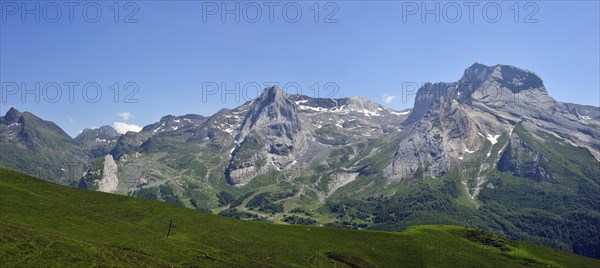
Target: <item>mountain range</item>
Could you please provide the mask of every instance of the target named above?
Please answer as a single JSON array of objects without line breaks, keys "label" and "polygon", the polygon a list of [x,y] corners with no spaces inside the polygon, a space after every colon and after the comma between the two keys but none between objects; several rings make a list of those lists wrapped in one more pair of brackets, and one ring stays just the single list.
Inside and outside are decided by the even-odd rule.
[{"label": "mountain range", "polygon": [[266,88],[259,97],[234,109],[223,109],[211,116],[192,115],[167,116],[137,132],[131,132],[121,135],[109,126],[85,130],[73,139],[53,123],[13,108],[0,118],[0,162],[2,166],[64,185],[162,201],[176,205],[243,219],[297,224],[322,225],[359,229],[398,230],[417,224],[451,224],[480,228],[514,239],[530,241],[600,259],[600,108],[559,102],[549,96],[542,79],[533,72],[508,65],[488,66],[475,62],[456,83],[426,83],[418,90],[412,110],[396,111],[361,97],[329,99],[287,94],[277,87]]}]

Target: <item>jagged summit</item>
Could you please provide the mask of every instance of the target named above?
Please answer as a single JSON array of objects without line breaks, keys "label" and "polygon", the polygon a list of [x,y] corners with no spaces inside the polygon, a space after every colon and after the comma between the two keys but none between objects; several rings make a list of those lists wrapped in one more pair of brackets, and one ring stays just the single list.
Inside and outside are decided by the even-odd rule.
[{"label": "jagged summit", "polygon": [[510,110],[510,113],[527,114],[533,104],[539,110],[543,110],[555,102],[547,93],[542,80],[536,73],[510,65],[497,65],[489,66],[476,62],[466,69],[462,77],[456,82],[449,83],[445,82],[431,83],[425,83],[417,92],[412,113],[404,123],[406,125],[412,124],[420,120],[427,113],[434,102],[439,101],[450,101],[455,100],[459,103],[470,105],[483,104],[498,109]]},{"label": "jagged summit", "polygon": [[276,103],[284,105],[292,102],[287,98],[289,97],[282,89],[277,86],[272,86],[264,89],[260,95],[255,99],[248,103],[256,107],[257,104],[264,107],[265,106],[272,103]]},{"label": "jagged summit", "polygon": [[298,131],[301,129],[297,111],[298,109],[296,104],[287,97],[287,95],[279,88],[275,86],[265,89],[252,105],[241,124],[240,129],[240,133],[238,137],[238,141],[242,141],[247,134],[256,126],[263,126],[263,125],[276,123],[289,124],[290,128],[285,130]]},{"label": "jagged summit", "polygon": [[465,70],[461,80],[464,80],[472,82],[478,82],[476,81],[482,82],[491,74],[494,68],[483,64],[478,62],[476,62],[466,69]]},{"label": "jagged summit", "polygon": [[7,111],[7,112],[3,118],[4,121],[9,124],[15,123],[19,120],[22,115],[16,108],[12,107]]},{"label": "jagged summit", "polygon": [[[598,141],[594,136],[594,131],[586,121],[593,119],[593,111],[580,107],[571,107],[556,101],[548,95],[541,78],[531,71],[508,65],[499,65],[489,66],[479,63],[475,63],[466,69],[462,78],[455,83],[426,83],[417,92],[413,111],[403,125],[412,127],[406,139],[401,142],[395,159],[388,167],[386,177],[397,178],[415,173],[421,165],[436,165],[437,169],[428,169],[428,176],[440,176],[449,170],[453,161],[472,161],[478,153],[484,156],[479,161],[491,161],[490,158],[497,157],[498,153],[491,152],[489,146],[496,144],[502,135],[505,139],[510,136],[515,126],[521,122],[529,122],[530,131],[546,131],[570,143],[587,148],[599,161]],[[473,199],[478,193],[478,186],[472,189]],[[580,115],[577,110],[581,110],[587,115]]]},{"label": "jagged summit", "polygon": [[[232,152],[229,166],[226,171],[226,176],[229,183],[234,184],[244,184],[254,176],[264,172],[258,163],[269,163],[277,168],[282,168],[290,164],[296,159],[296,155],[306,150],[306,143],[298,110],[298,105],[287,96],[280,88],[273,86],[264,90],[251,106],[240,125],[236,141],[240,143]],[[248,153],[253,156],[248,158]]]},{"label": "jagged summit", "polygon": [[476,89],[485,84],[489,86],[498,86],[510,88],[513,93],[517,93],[523,90],[534,89],[545,90],[542,79],[538,75],[531,71],[510,65],[506,65],[498,64],[493,66],[489,66],[476,62],[465,70],[463,76],[458,82],[458,86],[459,90],[465,87]]},{"label": "jagged summit", "polygon": [[278,99],[284,98],[285,94],[282,89],[281,89],[277,86],[270,86],[272,87],[265,88],[261,94],[258,99],[267,99],[272,101],[276,101],[274,100]]}]

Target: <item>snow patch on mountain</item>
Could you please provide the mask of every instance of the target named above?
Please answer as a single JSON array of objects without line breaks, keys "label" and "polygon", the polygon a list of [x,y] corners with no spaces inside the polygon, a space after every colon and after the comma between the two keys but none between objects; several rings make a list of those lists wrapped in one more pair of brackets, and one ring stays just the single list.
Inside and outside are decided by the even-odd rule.
[{"label": "snow patch on mountain", "polygon": [[487,134],[487,138],[492,144],[493,145],[497,143],[497,139],[501,136],[499,135],[493,135]]},{"label": "snow patch on mountain", "polygon": [[373,112],[366,109],[364,109],[363,108],[362,113],[369,117],[374,116],[382,116],[376,112]]},{"label": "snow patch on mountain", "polygon": [[302,105],[298,105],[299,109],[302,110],[309,110],[317,112],[320,112],[327,111],[327,110],[321,107],[315,107]]},{"label": "snow patch on mountain", "polygon": [[410,109],[409,111],[402,112],[398,112],[391,110],[389,110],[387,111],[395,115],[406,115],[410,113]]}]

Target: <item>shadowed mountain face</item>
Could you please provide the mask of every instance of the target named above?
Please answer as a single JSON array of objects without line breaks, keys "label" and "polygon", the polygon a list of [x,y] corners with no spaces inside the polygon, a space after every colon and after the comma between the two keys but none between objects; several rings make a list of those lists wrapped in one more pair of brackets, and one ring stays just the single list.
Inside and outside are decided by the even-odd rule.
[{"label": "shadowed mountain face", "polygon": [[91,158],[101,157],[107,154],[115,147],[116,143],[121,135],[114,129],[109,126],[104,126],[94,129],[84,129],[79,135],[74,138],[75,141],[79,143],[81,147],[88,151]]},{"label": "shadowed mountain face", "polygon": [[84,129],[75,139],[76,141],[83,142],[95,142],[107,140],[115,138],[121,136],[116,130],[109,126],[103,126],[96,129]]},{"label": "shadowed mountain face", "polygon": [[53,122],[43,120],[28,112],[22,113],[12,107],[4,116],[0,117],[0,165],[5,168],[9,168],[29,174],[49,179],[64,185],[74,185],[85,169],[88,157],[74,140]]},{"label": "shadowed mountain face", "polygon": [[[233,217],[293,223],[320,224],[340,227],[397,230],[412,224],[457,224],[490,230],[517,239],[532,241],[590,256],[600,256],[600,231],[596,230],[600,211],[596,197],[600,195],[600,108],[558,102],[548,95],[541,78],[533,72],[506,65],[488,66],[475,62],[457,82],[426,83],[418,90],[413,110],[395,111],[360,97],[329,99],[290,95],[275,87],[265,89],[259,97],[234,109],[223,109],[211,116],[189,115],[175,116],[169,115],[135,133],[118,134],[109,127],[84,131],[73,140],[54,124],[12,109],[0,119],[1,165],[18,170],[24,163],[39,163],[50,166],[60,166],[58,173],[42,174],[21,167],[21,171],[53,181],[84,188],[164,201],[173,204]],[[61,175],[60,161],[77,164],[85,169]]]}]

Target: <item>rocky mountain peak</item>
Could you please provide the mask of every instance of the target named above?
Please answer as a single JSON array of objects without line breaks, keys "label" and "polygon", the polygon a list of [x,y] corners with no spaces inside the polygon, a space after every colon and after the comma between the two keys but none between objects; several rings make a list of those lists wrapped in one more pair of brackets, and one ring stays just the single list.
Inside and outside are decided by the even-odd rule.
[{"label": "rocky mountain peak", "polygon": [[513,93],[517,93],[523,90],[535,89],[539,90],[546,91],[544,86],[543,81],[539,76],[531,71],[523,69],[518,68],[514,66],[506,65],[497,65],[494,70],[494,74],[498,74],[500,76],[494,76],[494,78],[500,79],[505,82],[508,86],[512,86]]},{"label": "rocky mountain peak", "polygon": [[[279,108],[278,109],[271,109],[270,108],[271,112],[283,112],[287,109],[279,109],[283,107],[288,107],[295,106],[293,101],[291,101],[285,93],[280,88],[276,86],[265,88],[258,98],[254,102],[253,107],[255,111],[262,110],[270,106]],[[252,108],[249,110],[253,110]]]},{"label": "rocky mountain peak", "polygon": [[361,97],[357,96],[353,96],[347,99],[347,107],[351,109],[358,110],[366,110],[375,112],[382,107],[378,104],[368,99]]},{"label": "rocky mountain peak", "polygon": [[541,78],[533,72],[510,65],[500,65],[488,66],[477,62],[466,69],[462,77],[458,82],[457,94],[455,95],[458,100],[463,100],[476,90],[480,90],[488,92],[495,92],[500,88],[507,88],[514,94],[518,93],[524,90],[537,90],[546,91]]},{"label": "rocky mountain peak", "polygon": [[236,141],[240,144],[232,151],[230,164],[226,172],[228,182],[232,184],[244,184],[254,176],[264,172],[257,163],[270,163],[278,168],[283,168],[295,160],[296,156],[306,149],[306,142],[302,134],[302,129],[297,104],[293,101],[278,87],[271,87],[264,90],[249,109],[240,125]]},{"label": "rocky mountain peak", "polygon": [[491,67],[478,62],[476,62],[473,64],[465,70],[463,75],[461,79],[461,81],[469,82],[473,83],[477,82],[481,83],[485,81],[488,77],[494,70],[494,67]]},{"label": "rocky mountain peak", "polygon": [[[594,118],[592,110],[581,106],[565,105],[558,102],[548,95],[541,78],[531,71],[508,65],[487,66],[480,63],[476,63],[466,69],[462,78],[454,83],[426,83],[418,90],[415,100],[414,109],[404,124],[410,128],[407,138],[401,141],[394,160],[388,167],[386,173],[391,178],[411,176],[421,167],[435,164],[439,168],[428,170],[430,176],[439,176],[448,170],[453,162],[471,161],[478,153],[488,162],[492,157],[496,163],[499,153],[492,153],[487,146],[496,144],[500,136],[510,136],[517,123],[531,119],[529,129],[533,131],[537,129],[550,132],[561,139],[586,148],[596,157],[600,154],[597,148],[598,142],[587,122]],[[535,154],[525,153],[527,157],[536,158]],[[474,187],[473,197],[477,194],[477,187]],[[580,116],[578,110],[585,114]],[[573,128],[579,131],[573,133]]]},{"label": "rocky mountain peak", "polygon": [[298,108],[295,102],[291,101],[287,96],[280,88],[274,86],[265,89],[252,105],[241,124],[238,140],[239,142],[247,135],[251,128],[262,125],[276,123],[288,123],[295,127],[287,130],[300,130],[300,123],[298,117]]},{"label": "rocky mountain peak", "polygon": [[106,125],[99,128],[91,129],[84,129],[80,134],[75,137],[75,140],[80,141],[84,141],[100,139],[107,139],[114,138],[120,136],[120,134],[113,128],[110,126]]},{"label": "rocky mountain peak", "polygon": [[160,122],[166,122],[174,120],[176,117],[173,115],[165,115],[167,116],[163,116],[159,121]]},{"label": "rocky mountain peak", "polygon": [[119,134],[114,128],[108,125],[107,125],[100,127],[98,130],[102,132],[102,133],[106,133],[107,135],[114,136],[118,136]]},{"label": "rocky mountain peak", "polygon": [[7,112],[4,117],[4,121],[8,124],[10,124],[18,122],[22,115],[18,110],[13,107],[11,107]]},{"label": "rocky mountain peak", "polygon": [[272,102],[282,101],[285,97],[286,94],[279,87],[275,86],[271,86],[271,87],[264,89],[260,96],[258,97],[257,101],[261,101]]}]

